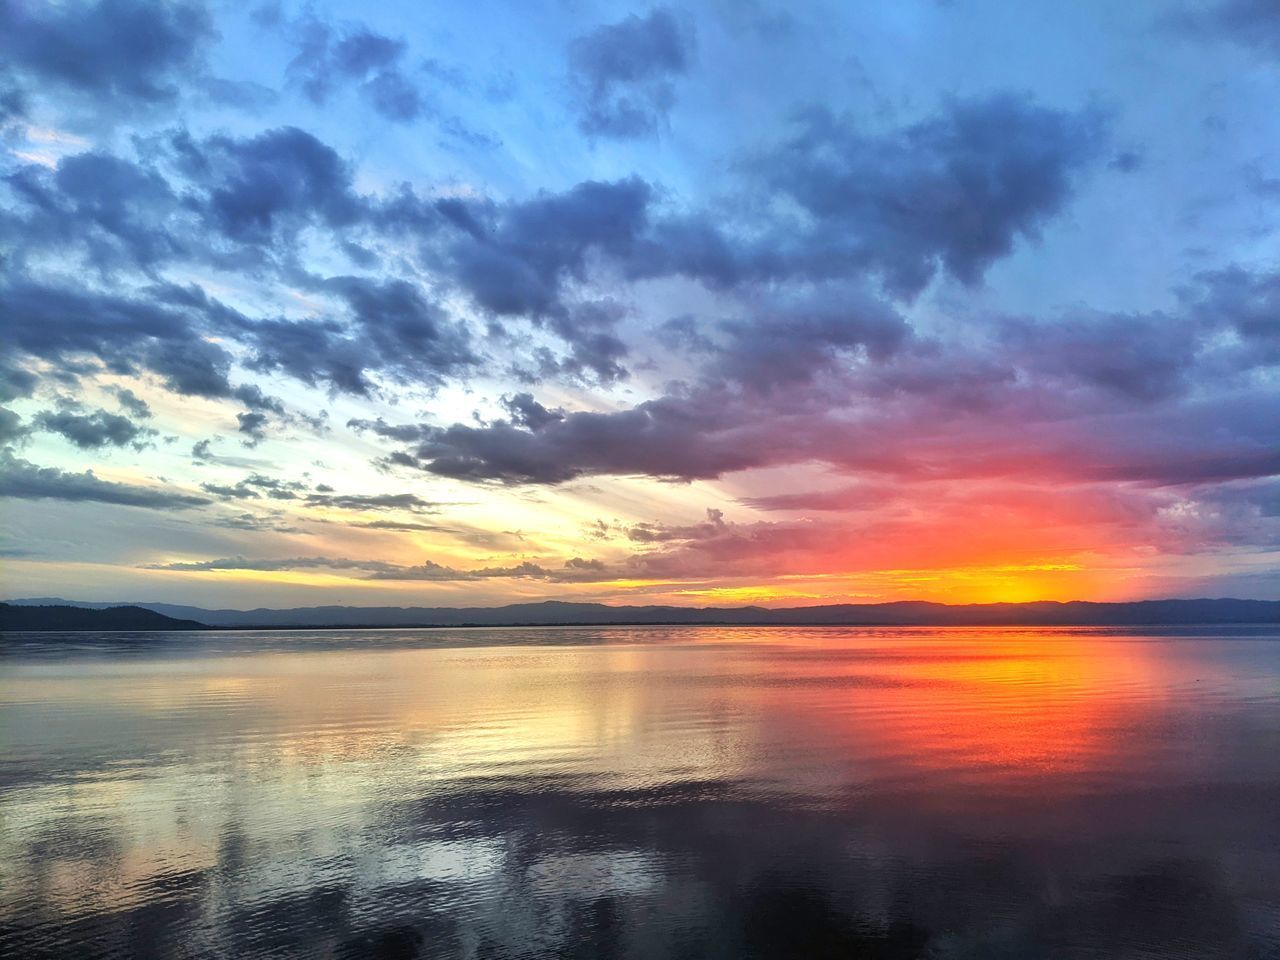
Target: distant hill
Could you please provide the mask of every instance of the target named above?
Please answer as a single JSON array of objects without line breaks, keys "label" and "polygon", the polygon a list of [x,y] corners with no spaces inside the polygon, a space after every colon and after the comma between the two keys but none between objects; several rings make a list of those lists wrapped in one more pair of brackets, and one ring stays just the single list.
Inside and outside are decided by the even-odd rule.
[{"label": "distant hill", "polygon": [[131,605],[97,608],[74,605],[16,605],[0,602],[0,631],[168,631],[204,629],[204,624],[188,619],[176,619],[146,608]]},{"label": "distant hill", "polygon": [[[1116,603],[1097,603],[1081,601],[954,605],[915,601],[874,604],[846,604],[772,609],[760,607],[704,608],[669,606],[611,606],[603,604],[550,601],[491,607],[378,607],[326,606],[285,609],[217,610],[145,601],[131,605],[169,617],[219,627],[367,627],[672,624],[924,626],[1162,626],[1184,624],[1280,624],[1280,601],[1225,599],[1174,599]],[[102,603],[80,603],[53,598],[10,601],[13,605],[56,604],[71,608],[106,610],[114,605]],[[121,627],[117,629],[179,629],[178,627]]]}]

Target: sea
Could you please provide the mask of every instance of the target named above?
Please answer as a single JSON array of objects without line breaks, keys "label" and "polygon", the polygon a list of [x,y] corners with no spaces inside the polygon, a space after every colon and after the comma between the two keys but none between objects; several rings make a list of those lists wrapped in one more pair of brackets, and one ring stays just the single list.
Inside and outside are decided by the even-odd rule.
[{"label": "sea", "polygon": [[1280,958],[1280,627],[1070,628],[642,627],[51,634],[0,636],[0,956],[7,958],[1055,958]]}]

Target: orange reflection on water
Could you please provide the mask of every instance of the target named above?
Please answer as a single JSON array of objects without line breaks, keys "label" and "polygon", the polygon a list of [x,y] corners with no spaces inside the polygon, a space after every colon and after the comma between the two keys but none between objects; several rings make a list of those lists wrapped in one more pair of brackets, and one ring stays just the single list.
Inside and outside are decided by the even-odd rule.
[{"label": "orange reflection on water", "polygon": [[[1172,692],[1194,681],[1168,650],[1140,639],[1105,637],[1090,631],[996,629],[984,630],[884,631],[881,638],[843,642],[834,630],[829,644],[818,630],[804,640],[803,650],[775,661],[781,685],[762,689],[760,709],[801,727],[788,735],[799,739],[824,737],[833,763],[849,763],[862,774],[892,780],[930,775],[939,782],[982,782],[992,786],[1013,776],[1038,780],[1074,777],[1089,771],[1105,773],[1141,760],[1142,741],[1132,736],[1146,717],[1162,713]],[[822,691],[796,698],[794,688],[808,684]]]},{"label": "orange reflection on water", "polygon": [[[1173,764],[1168,751],[1186,745],[1147,733],[1167,712],[1195,715],[1194,693],[1213,679],[1205,660],[1183,660],[1175,645],[1073,630],[919,630],[643,628],[605,632],[632,642],[589,645],[602,631],[565,632],[556,645],[494,645],[505,637],[458,631],[451,647],[291,652],[11,668],[0,687],[14,763],[42,773],[3,795],[0,861],[39,863],[41,896],[69,913],[118,907],[146,897],[148,879],[178,866],[210,870],[230,837],[257,853],[236,883],[265,889],[282,882],[273,863],[303,854],[317,864],[355,855],[362,832],[395,817],[397,805],[443,798],[485,783],[519,791],[551,782],[569,790],[628,791],[637,796],[691,783],[715,796],[786,797],[827,806],[873,792],[943,798],[978,788],[998,797],[1027,786],[1053,792],[1122,781],[1145,766]],[[61,833],[76,839],[62,854],[30,855],[42,838]],[[21,891],[20,877],[0,871],[0,886]]]}]

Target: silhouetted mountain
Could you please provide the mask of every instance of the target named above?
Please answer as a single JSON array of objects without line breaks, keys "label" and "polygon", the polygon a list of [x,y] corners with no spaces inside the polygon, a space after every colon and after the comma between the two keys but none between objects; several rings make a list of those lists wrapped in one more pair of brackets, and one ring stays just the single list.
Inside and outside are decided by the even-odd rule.
[{"label": "silhouetted mountain", "polygon": [[33,605],[0,603],[0,631],[166,631],[204,629],[204,624],[192,620],[171,618],[153,610],[131,605],[94,607],[68,604],[54,605]]},{"label": "silhouetted mountain", "polygon": [[[285,609],[215,610],[165,603],[141,602],[134,605],[168,616],[220,627],[359,627],[662,624],[933,626],[1154,626],[1184,624],[1280,624],[1280,601],[1221,599],[1174,599],[1116,603],[1098,603],[1082,601],[950,605],[919,601],[872,604],[848,604],[772,609],[760,607],[702,608],[671,606],[611,606],[603,604],[550,601],[491,607],[452,608],[323,606]],[[113,605],[42,598],[10,601],[17,605],[54,603],[87,609],[104,609]]]}]

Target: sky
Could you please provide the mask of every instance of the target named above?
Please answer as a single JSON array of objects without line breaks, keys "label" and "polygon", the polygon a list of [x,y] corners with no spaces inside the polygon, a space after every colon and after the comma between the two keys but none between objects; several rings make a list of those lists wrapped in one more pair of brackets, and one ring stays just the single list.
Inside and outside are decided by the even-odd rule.
[{"label": "sky", "polygon": [[1222,596],[1280,599],[1280,6],[1272,0],[817,3],[713,2],[652,7],[583,2],[326,4],[0,0],[0,595],[227,606],[480,605],[551,598],[636,603],[793,605],[919,599],[960,602]]}]

